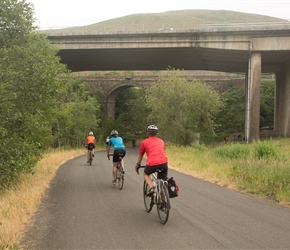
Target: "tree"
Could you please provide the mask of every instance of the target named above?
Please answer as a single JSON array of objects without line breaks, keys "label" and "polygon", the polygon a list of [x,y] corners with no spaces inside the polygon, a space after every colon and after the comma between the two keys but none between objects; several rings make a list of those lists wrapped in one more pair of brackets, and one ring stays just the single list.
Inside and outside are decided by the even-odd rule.
[{"label": "tree", "polygon": [[31,32],[35,30],[33,23],[35,20],[33,16],[33,8],[32,4],[27,2],[23,0],[2,0],[0,3],[0,48],[7,47],[12,47],[13,45],[21,43],[21,40],[31,33]]},{"label": "tree", "polygon": [[221,94],[221,100],[222,100],[224,104],[224,108],[223,108],[218,116],[217,122],[221,125],[218,131],[221,135],[221,137],[224,137],[229,134],[230,131],[234,130],[238,130],[240,131],[244,129],[245,117],[245,87],[233,87]]},{"label": "tree", "polygon": [[184,77],[183,71],[179,70],[169,69],[167,75],[160,75],[157,80],[158,81],[147,90],[147,100],[152,112],[149,116],[149,121],[158,125],[160,132],[164,139],[169,140],[182,145],[190,145],[195,138],[195,134],[199,133],[202,135],[214,135],[216,126],[214,121],[216,116],[222,107],[222,103],[219,97],[218,93],[204,83],[198,80],[189,80]]},{"label": "tree", "polygon": [[[224,107],[218,116],[217,122],[221,125],[218,132],[222,138],[228,135],[230,131],[236,130],[243,131],[245,124],[245,99],[246,101],[245,92],[245,87],[233,87],[222,93],[221,98],[224,104]],[[260,102],[260,127],[267,126],[272,127],[274,122],[274,90],[275,82],[272,80],[268,80],[264,79],[261,81]]]},{"label": "tree", "polygon": [[119,124],[121,124],[124,129],[124,136],[129,138],[131,140],[133,136],[134,136],[141,131],[144,131],[148,125],[147,122],[147,118],[150,112],[146,101],[145,92],[143,89],[138,88],[129,88],[120,93],[116,100],[116,118]]},{"label": "tree", "polygon": [[98,136],[100,119],[101,115],[100,104],[95,96],[90,91],[90,87],[85,84],[83,78],[72,78],[70,74],[66,76],[64,76],[63,83],[65,87],[56,97],[56,109],[54,115],[54,121],[52,125],[52,132],[54,140],[53,146],[57,147],[68,146],[74,146],[78,147],[84,145],[85,139],[89,132],[89,131],[93,131],[96,136]]},{"label": "tree", "polygon": [[33,171],[34,166],[41,156],[41,147],[51,138],[50,129],[50,124],[52,120],[53,109],[55,101],[54,97],[62,87],[59,78],[59,74],[65,71],[65,66],[59,63],[60,59],[56,56],[57,50],[49,42],[45,36],[34,32],[33,21],[33,10],[32,6],[24,1],[10,0],[0,1],[0,86],[0,118],[1,122],[0,127],[0,136],[1,140],[0,149],[0,189],[13,181],[20,173]]},{"label": "tree", "polygon": [[274,125],[274,103],[275,85],[275,81],[273,80],[268,80],[264,79],[266,80],[262,80],[261,89],[260,109],[260,126],[263,127],[273,127]]}]

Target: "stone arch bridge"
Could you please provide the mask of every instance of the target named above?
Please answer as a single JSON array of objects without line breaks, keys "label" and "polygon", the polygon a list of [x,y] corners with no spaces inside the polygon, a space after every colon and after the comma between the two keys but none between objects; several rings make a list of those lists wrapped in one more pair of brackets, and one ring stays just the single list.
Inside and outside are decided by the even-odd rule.
[{"label": "stone arch bridge", "polygon": [[[107,116],[111,118],[115,118],[115,104],[117,96],[123,91],[131,87],[145,88],[152,85],[157,80],[157,75],[141,75],[133,76],[129,75],[119,76],[91,76],[85,77],[85,80],[90,86],[101,87],[104,93],[104,103],[106,108]],[[240,77],[236,76],[211,74],[207,73],[208,74],[192,75],[184,76],[190,80],[197,79],[204,81],[208,85],[220,93],[224,92],[229,86],[244,86],[246,81],[245,77],[241,76]]]}]

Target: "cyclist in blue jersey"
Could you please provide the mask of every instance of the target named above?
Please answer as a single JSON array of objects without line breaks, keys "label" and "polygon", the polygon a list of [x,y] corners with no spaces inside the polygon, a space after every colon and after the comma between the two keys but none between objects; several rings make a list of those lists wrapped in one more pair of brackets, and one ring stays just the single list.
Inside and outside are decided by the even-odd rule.
[{"label": "cyclist in blue jersey", "polygon": [[[114,150],[113,157],[113,185],[116,185],[117,171],[117,165],[119,157],[119,154],[122,154],[122,158],[123,158],[125,157],[126,153],[125,146],[122,138],[118,136],[118,131],[112,129],[111,134],[112,137],[111,137],[107,145],[107,155],[109,158],[110,150],[110,149],[112,145]],[[122,159],[121,164],[124,170],[124,160]]]}]

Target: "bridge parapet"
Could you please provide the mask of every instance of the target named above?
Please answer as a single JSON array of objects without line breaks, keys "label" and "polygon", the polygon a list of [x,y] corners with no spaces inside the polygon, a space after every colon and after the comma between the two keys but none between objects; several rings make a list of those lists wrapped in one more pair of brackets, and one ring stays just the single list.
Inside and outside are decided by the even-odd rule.
[{"label": "bridge parapet", "polygon": [[290,29],[290,23],[288,19],[284,21],[270,22],[244,22],[222,23],[195,23],[191,22],[175,23],[156,23],[155,25],[141,24],[134,24],[118,25],[114,24],[94,25],[94,27],[87,26],[81,28],[81,31],[79,27],[52,27],[40,30],[50,35],[82,35],[105,34],[129,34],[152,33],[168,33],[191,32],[199,32],[204,31],[208,32],[225,31],[227,32],[232,31],[246,31],[269,30],[285,30]]}]

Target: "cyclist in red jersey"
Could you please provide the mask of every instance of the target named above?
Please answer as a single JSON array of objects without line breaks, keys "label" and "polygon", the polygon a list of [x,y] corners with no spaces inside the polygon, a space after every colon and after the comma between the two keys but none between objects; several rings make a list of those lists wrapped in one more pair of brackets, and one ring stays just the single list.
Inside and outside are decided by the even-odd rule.
[{"label": "cyclist in red jersey", "polygon": [[155,172],[159,169],[163,169],[163,171],[158,173],[158,178],[166,180],[168,171],[168,158],[165,152],[165,145],[163,140],[158,137],[157,138],[158,128],[156,125],[150,125],[147,129],[148,135],[149,137],[141,142],[138,159],[135,168],[136,172],[138,167],[141,163],[144,155],[146,152],[147,157],[146,161],[146,165],[144,171],[144,179],[147,183],[149,187],[148,195],[152,195],[154,192],[154,187],[152,187],[152,181],[150,175]]},{"label": "cyclist in red jersey", "polygon": [[94,151],[96,140],[93,134],[93,132],[89,132],[89,134],[87,138],[87,147],[88,151],[87,156],[87,163],[89,163],[90,151],[92,151],[92,155],[94,158]]}]

